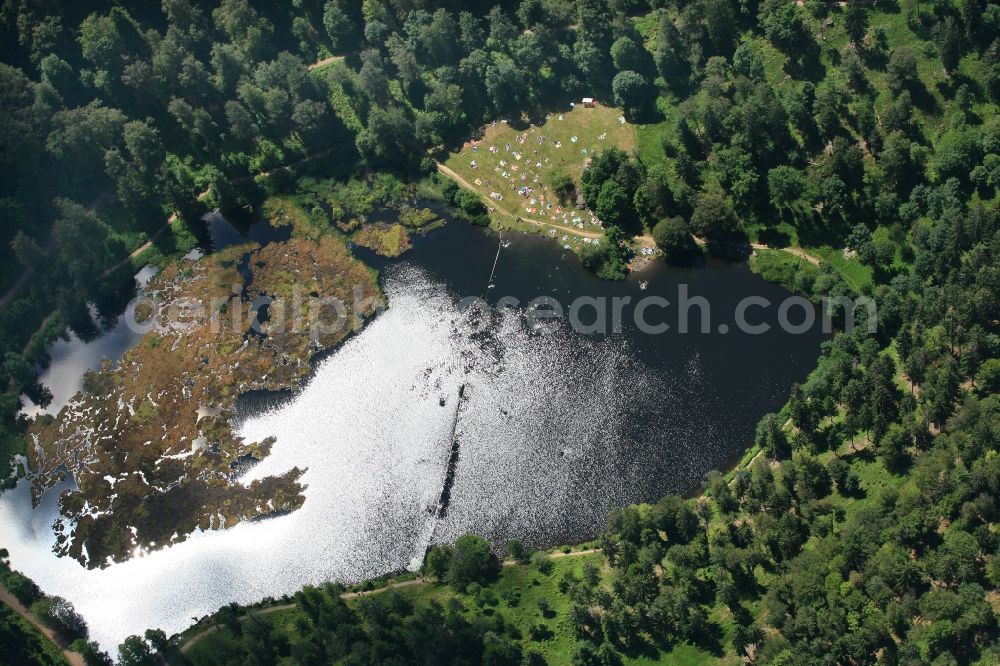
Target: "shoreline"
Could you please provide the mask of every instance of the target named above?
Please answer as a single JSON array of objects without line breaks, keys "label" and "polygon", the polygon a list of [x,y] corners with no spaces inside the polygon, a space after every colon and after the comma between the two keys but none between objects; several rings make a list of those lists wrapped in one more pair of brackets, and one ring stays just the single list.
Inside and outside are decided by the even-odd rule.
[{"label": "shoreline", "polygon": [[[566,548],[571,548],[569,549],[577,548],[588,543],[587,541],[575,542],[570,542],[563,542],[552,545],[548,550],[560,551]],[[737,467],[746,455],[749,449],[748,449],[737,455],[741,456],[733,462],[733,467]],[[693,482],[694,484],[694,489],[690,492],[694,492],[702,487],[703,480],[697,480]],[[327,350],[323,354],[328,352],[331,353],[339,348],[339,347]],[[382,275],[379,271],[379,284],[381,288],[381,279]],[[648,260],[647,265],[652,265],[652,260]],[[362,582],[358,585],[366,585],[368,582]],[[316,358],[317,362],[323,360],[323,358]],[[398,572],[392,576],[397,578],[399,574]],[[724,470],[728,468],[728,465],[720,469]],[[527,236],[528,236],[528,232],[522,232]],[[313,374],[315,371],[315,366],[312,370]],[[309,378],[304,381],[308,382]],[[366,323],[370,323],[373,319]],[[318,353],[316,357],[320,356]],[[359,333],[360,331],[354,331]]]}]

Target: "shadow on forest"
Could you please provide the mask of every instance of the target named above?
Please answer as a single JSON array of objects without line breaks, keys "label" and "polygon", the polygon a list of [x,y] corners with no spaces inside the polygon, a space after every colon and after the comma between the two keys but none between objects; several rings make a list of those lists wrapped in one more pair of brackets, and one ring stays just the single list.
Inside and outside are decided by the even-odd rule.
[{"label": "shadow on forest", "polygon": [[[537,127],[546,123],[546,114],[553,114],[570,110],[570,102],[580,102],[576,96],[564,93],[548,97],[543,105],[522,110],[516,117],[512,116],[505,118],[507,126],[516,131],[526,131],[533,125]],[[483,135],[483,125],[474,127],[463,127],[458,129],[446,138],[439,157],[442,159],[450,153],[460,150],[466,141],[473,139],[480,139]]]},{"label": "shadow on forest", "polygon": [[[860,449],[853,448],[849,448],[848,452],[842,456],[842,459],[849,462],[855,460],[855,459],[869,463],[873,462],[876,458],[875,453],[870,445]],[[855,442],[855,445],[860,446],[864,442]]]},{"label": "shadow on forest", "polygon": [[[661,660],[664,654],[676,647],[680,643],[666,638],[658,638],[654,637],[650,639],[638,639],[621,648],[622,653],[632,659],[645,658],[651,660]],[[706,651],[717,657],[722,657],[725,653],[723,641],[724,635],[722,627],[717,622],[708,621],[687,641],[701,649]]]},{"label": "shadow on forest", "polygon": [[785,69],[793,78],[817,83],[825,77],[826,71],[821,59],[821,54],[819,46],[814,40],[810,39],[797,54],[790,56]]},{"label": "shadow on forest", "polygon": [[800,246],[807,246],[836,245],[849,231],[844,214],[836,217],[832,216],[825,219],[814,209],[810,209],[804,216],[799,218],[797,225]]},{"label": "shadow on forest", "polygon": [[725,651],[723,643],[724,633],[721,626],[718,623],[709,621],[703,626],[702,630],[696,633],[692,638],[692,642],[699,647],[717,657],[723,656]]},{"label": "shadow on forest", "polygon": [[758,236],[761,243],[777,248],[786,247],[791,244],[791,238],[789,234],[779,229],[773,228],[768,228],[761,231]]},{"label": "shadow on forest", "polygon": [[941,109],[937,100],[921,79],[907,83],[905,88],[910,94],[914,106],[929,115],[940,115]]},{"label": "shadow on forest", "polygon": [[[981,104],[989,101],[985,88],[978,81],[962,72],[953,72],[949,78],[936,83],[936,89],[946,100],[952,100],[964,86],[975,102]],[[981,119],[972,109],[960,104],[967,121],[981,124]]]}]

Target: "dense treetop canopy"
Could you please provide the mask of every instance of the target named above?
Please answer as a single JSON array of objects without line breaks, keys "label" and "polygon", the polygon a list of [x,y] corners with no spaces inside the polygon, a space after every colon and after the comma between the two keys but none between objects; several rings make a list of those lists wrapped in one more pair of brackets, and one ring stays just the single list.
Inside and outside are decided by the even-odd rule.
[{"label": "dense treetop canopy", "polygon": [[[182,0],[137,3],[6,0],[0,7],[0,252],[3,455],[23,449],[22,425],[15,422],[21,394],[45,402],[34,371],[48,343],[68,326],[84,336],[95,333],[88,302],[102,315],[115,314],[131,251],[155,236],[155,252],[173,257],[205,208],[233,209],[297,186],[305,173],[366,178],[383,169],[414,180],[433,171],[433,157],[487,122],[562,108],[586,95],[616,106],[639,127],[637,154],[608,149],[596,155],[578,186],[585,202],[608,226],[605,238],[582,253],[583,264],[608,280],[625,276],[629,237],[649,233],[671,260],[692,260],[694,233],[714,253],[730,257],[752,243],[805,248],[820,264],[764,248],[750,261],[758,273],[814,298],[867,295],[877,303],[875,332],[862,325],[824,342],[820,364],[779,413],[764,416],[756,433],[757,458],[727,477],[714,476],[699,500],[672,498],[614,513],[601,545],[614,574],[567,582],[578,663],[606,663],[685,641],[770,663],[993,663],[998,657],[997,625],[1000,387],[1000,233],[996,195],[1000,179],[1000,6],[987,0],[792,2],[785,0],[528,0],[503,2]],[[500,619],[488,626],[459,608],[409,605],[395,598],[349,607],[333,591],[307,589],[297,599],[306,614],[294,643],[246,638],[239,654],[293,655],[300,661],[416,659],[414,645],[434,645],[439,662],[519,663],[531,640]],[[478,541],[468,538],[455,553],[438,552],[430,566],[463,588],[489,582],[496,566]],[[482,202],[457,194],[452,199],[474,221],[486,222]],[[170,233],[156,234],[175,211],[180,219]],[[145,655],[139,638],[125,652]],[[728,646],[718,647],[723,616]]]}]

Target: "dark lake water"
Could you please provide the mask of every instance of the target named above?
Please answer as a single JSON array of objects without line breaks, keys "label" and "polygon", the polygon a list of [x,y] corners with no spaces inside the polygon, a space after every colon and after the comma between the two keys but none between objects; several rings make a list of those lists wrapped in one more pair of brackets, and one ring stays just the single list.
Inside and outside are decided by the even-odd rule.
[{"label": "dark lake water", "polygon": [[[455,297],[483,296],[492,307],[511,296],[524,305],[539,297],[552,297],[561,304],[566,316],[556,320],[555,339],[582,347],[565,361],[570,364],[579,359],[620,364],[633,375],[613,392],[619,422],[614,425],[622,455],[621,477],[634,481],[636,496],[651,500],[667,492],[686,492],[695,487],[706,472],[739,459],[751,442],[759,417],[784,405],[791,383],[801,381],[815,365],[823,335],[817,308],[811,308],[817,323],[804,332],[788,333],[779,326],[778,307],[791,293],[752,274],[745,262],[731,263],[709,259],[696,268],[675,268],[658,258],[620,283],[601,280],[583,268],[576,256],[545,237],[508,232],[497,258],[499,236],[462,224],[452,224],[416,241],[414,249],[399,261],[385,261],[362,249],[365,261],[383,267],[390,276],[401,267],[416,266]],[[748,297],[763,297],[773,304],[766,308],[749,307],[745,319],[752,324],[767,324],[771,330],[759,334],[741,333],[735,323],[737,304]],[[593,306],[582,307],[578,319],[586,326],[583,333],[574,332],[567,319],[572,302],[593,297],[607,304],[605,317],[599,318]],[[650,298],[664,298],[670,305],[651,304],[645,312],[645,322],[671,326],[666,332],[642,332],[634,319],[637,303]],[[702,333],[702,308],[692,305],[684,318],[679,311],[682,290],[692,304],[702,297],[709,306],[710,324]],[[631,300],[622,307],[621,331],[611,332],[614,299]],[[580,420],[601,419],[603,406],[596,402],[594,413],[579,413]],[[804,319],[803,309],[794,306],[787,318],[796,326]],[[502,339],[486,334],[483,344],[504,343]],[[602,319],[607,324],[595,333],[587,327]],[[596,388],[585,383],[577,387],[583,395]],[[681,332],[681,319],[687,319],[687,332]],[[490,273],[496,257],[491,289]]]},{"label": "dark lake water", "polygon": [[[308,385],[292,397],[256,396],[238,432],[249,439],[277,438],[271,455],[248,472],[244,481],[307,466],[305,506],[288,516],[195,536],[182,544],[94,572],[50,554],[55,506],[52,492],[39,510],[30,510],[25,483],[0,497],[0,545],[10,549],[12,562],[50,592],[72,600],[106,648],[150,626],[178,632],[194,618],[230,602],[249,603],[325,580],[356,581],[418,564],[426,546],[475,531],[498,544],[515,537],[535,547],[594,538],[612,508],[694,489],[708,471],[738,459],[751,441],[757,420],[786,401],[789,388],[814,366],[823,335],[817,325],[797,336],[779,330],[777,309],[788,293],[755,277],[744,264],[709,263],[701,268],[671,269],[658,260],[619,284],[597,280],[553,240],[519,233],[504,237],[504,247],[496,234],[454,222],[415,240],[414,249],[400,260],[385,261],[359,249],[357,254],[380,268],[389,308],[343,346],[320,361]],[[607,303],[610,320],[614,299],[624,299],[620,331],[590,334],[573,330],[568,317],[531,321],[522,307],[471,310],[458,307],[464,298],[483,297],[494,307],[506,298],[525,304],[538,297],[555,297],[566,311],[580,297]],[[690,298],[703,297],[711,309],[710,332],[699,333],[699,308],[690,309],[694,332],[680,333],[677,310],[682,286]],[[769,298],[772,306],[750,308],[747,319],[772,326],[770,332],[755,336],[736,331],[734,315],[741,298]],[[667,333],[646,334],[635,324],[635,304],[650,296],[662,299],[647,310],[647,322],[670,324]],[[581,309],[583,324],[596,320],[593,304]],[[446,484],[447,511],[438,507]],[[792,322],[801,321],[802,309],[793,309]]]}]

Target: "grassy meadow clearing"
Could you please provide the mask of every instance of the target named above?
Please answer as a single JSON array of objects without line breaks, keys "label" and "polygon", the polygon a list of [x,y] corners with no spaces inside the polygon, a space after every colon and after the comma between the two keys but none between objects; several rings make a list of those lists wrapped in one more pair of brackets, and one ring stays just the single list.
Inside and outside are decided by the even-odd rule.
[{"label": "grassy meadow clearing", "polygon": [[[523,651],[539,653],[549,664],[571,664],[578,639],[572,615],[574,611],[573,586],[588,575],[598,575],[598,585],[610,589],[617,575],[616,571],[608,566],[602,554],[585,549],[571,552],[567,549],[542,560],[516,564],[508,561],[494,582],[483,585],[474,584],[464,591],[458,591],[451,586],[405,576],[383,581],[385,587],[345,593],[348,605],[366,615],[359,607],[373,604],[395,608],[409,606],[426,609],[436,606],[446,608],[460,607],[465,618],[471,622],[495,623],[502,619],[520,639]],[[277,601],[279,605],[252,610],[239,618],[215,618],[219,623],[217,630],[205,632],[210,623],[197,625],[178,638],[187,661],[194,664],[225,664],[227,656],[237,650],[240,640],[235,632],[253,631],[285,637],[292,645],[302,638],[301,627],[307,618],[299,608]],[[739,663],[737,657],[721,645],[727,642],[724,637],[718,647],[700,646],[685,642],[649,646],[624,656],[623,664],[638,665],[668,662],[685,665]],[[723,606],[713,610],[712,620],[718,623],[727,638],[731,628]],[[296,663],[293,652],[278,663]]]},{"label": "grassy meadow clearing", "polygon": [[575,196],[560,198],[554,193],[554,184],[567,176],[579,188],[581,175],[589,161],[596,153],[614,147],[630,152],[637,147],[635,126],[625,122],[619,110],[599,104],[592,108],[578,104],[570,111],[549,113],[541,123],[530,123],[522,127],[498,121],[483,128],[479,136],[468,141],[444,161],[447,172],[461,184],[479,193],[493,209],[493,223],[503,228],[527,230],[544,228],[544,233],[575,249],[588,240],[604,235],[602,228],[588,211],[576,208]]}]

